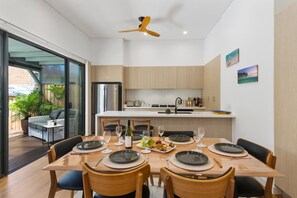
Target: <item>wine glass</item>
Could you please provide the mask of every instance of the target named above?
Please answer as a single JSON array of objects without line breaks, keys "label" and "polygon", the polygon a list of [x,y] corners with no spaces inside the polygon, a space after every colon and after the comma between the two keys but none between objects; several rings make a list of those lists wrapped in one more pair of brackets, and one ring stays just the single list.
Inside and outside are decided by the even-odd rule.
[{"label": "wine glass", "polygon": [[118,136],[118,142],[117,142],[113,145],[119,146],[123,144],[124,143],[120,142],[120,138],[122,134],[123,130],[122,126],[117,126],[115,131],[117,136]]},{"label": "wine glass", "polygon": [[161,138],[162,138],[162,137],[164,133],[164,126],[163,125],[159,125],[158,128],[158,133]]},{"label": "wine glass", "polygon": [[[149,145],[148,144],[150,140],[150,131],[148,130],[144,130],[142,134],[142,140],[145,145]],[[147,148],[149,147],[145,147],[145,149],[140,152],[145,153],[150,153],[151,151]]]},{"label": "wine glass", "polygon": [[193,138],[196,143],[196,149],[193,149],[193,151],[202,152],[202,150],[200,150],[198,145],[201,139],[201,136],[199,136],[198,131],[199,130],[195,130],[193,136]]},{"label": "wine glass", "polygon": [[103,137],[104,141],[106,144],[106,149],[101,152],[104,153],[108,153],[112,152],[112,150],[108,148],[108,144],[111,138],[111,132],[109,131],[104,131],[103,133]]},{"label": "wine glass", "polygon": [[205,129],[203,127],[199,127],[197,133],[198,131],[198,137],[199,135],[200,139],[198,146],[202,148],[205,147],[206,147],[206,145],[202,143],[202,140],[205,134]]}]

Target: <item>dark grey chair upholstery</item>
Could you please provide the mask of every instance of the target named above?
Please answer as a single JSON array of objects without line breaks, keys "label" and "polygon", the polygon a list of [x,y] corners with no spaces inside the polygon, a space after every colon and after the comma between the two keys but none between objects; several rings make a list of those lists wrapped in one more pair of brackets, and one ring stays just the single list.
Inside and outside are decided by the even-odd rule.
[{"label": "dark grey chair upholstery", "polygon": [[[49,197],[54,197],[56,192],[62,189],[75,191],[79,190],[83,190],[82,171],[69,171],[64,174],[60,179],[58,182],[57,178],[56,173],[55,171],[50,171],[51,183],[50,191],[49,193]],[[71,151],[74,146],[83,141],[83,140],[81,136],[76,136],[59,142],[53,145],[48,152],[49,163],[52,163],[66,154]]]},{"label": "dark grey chair upholstery", "polygon": [[[235,179],[235,188],[234,197],[263,197],[261,196],[268,197],[272,197],[272,188],[273,178],[268,178],[265,187],[262,186],[255,178],[246,176],[236,176]],[[271,167],[271,168],[275,168],[276,157],[272,155],[272,152],[266,148],[254,143],[247,140],[242,139],[238,139],[237,144],[238,145],[243,147],[248,153],[256,158],[265,164]]]},{"label": "dark grey chair upholstery", "polygon": [[166,137],[170,136],[171,135],[179,134],[186,135],[190,137],[193,137],[193,131],[164,131],[164,132],[163,136]]}]

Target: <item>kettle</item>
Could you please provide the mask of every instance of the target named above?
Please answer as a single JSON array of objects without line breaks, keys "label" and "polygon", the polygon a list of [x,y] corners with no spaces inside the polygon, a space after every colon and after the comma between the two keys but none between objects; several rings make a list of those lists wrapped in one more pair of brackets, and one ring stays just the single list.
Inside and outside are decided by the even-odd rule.
[{"label": "kettle", "polygon": [[141,105],[141,104],[140,100],[135,100],[134,105],[136,107],[140,107]]}]

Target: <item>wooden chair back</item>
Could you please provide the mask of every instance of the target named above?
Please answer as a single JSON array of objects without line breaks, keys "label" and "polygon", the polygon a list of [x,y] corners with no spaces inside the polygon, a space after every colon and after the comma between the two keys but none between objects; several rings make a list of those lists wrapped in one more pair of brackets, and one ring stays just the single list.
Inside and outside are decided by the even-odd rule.
[{"label": "wooden chair back", "polygon": [[142,120],[138,119],[136,120],[131,120],[131,124],[132,130],[135,130],[135,126],[137,126],[134,124],[139,123],[143,125],[146,124],[147,126],[147,130],[150,130],[151,125],[151,121],[149,120]]},{"label": "wooden chair back", "polygon": [[142,186],[147,180],[150,174],[150,167],[147,163],[140,167],[131,171],[122,173],[103,173],[92,169],[88,164],[84,163],[82,165],[83,172],[83,176],[84,192],[85,198],[89,198],[93,197],[93,191],[101,195],[108,196],[118,196],[127,194],[136,191],[136,195],[135,198],[142,198]]},{"label": "wooden chair back", "polygon": [[233,198],[234,194],[234,175],[235,169],[231,168],[223,175],[219,177],[210,179],[194,179],[181,176],[172,172],[166,168],[162,167],[160,172],[162,180],[164,182],[167,195],[167,198],[174,198],[174,195],[184,198],[191,198],[195,197],[204,198],[222,198],[224,197],[229,198]]},{"label": "wooden chair back", "polygon": [[101,126],[102,134],[104,130],[105,132],[105,127],[108,125],[113,124],[117,124],[115,125],[120,126],[120,120],[108,119],[101,119]]}]

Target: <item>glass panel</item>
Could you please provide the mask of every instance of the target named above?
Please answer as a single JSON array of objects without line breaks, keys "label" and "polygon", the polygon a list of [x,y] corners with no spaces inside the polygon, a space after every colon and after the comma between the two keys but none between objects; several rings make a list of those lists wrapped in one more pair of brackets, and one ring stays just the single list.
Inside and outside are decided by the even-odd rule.
[{"label": "glass panel", "polygon": [[70,62],[69,67],[69,137],[71,137],[77,135],[84,135],[83,124],[84,123],[83,116],[83,111],[84,107],[83,100],[83,67],[80,65],[76,63]]},{"label": "glass panel", "polygon": [[4,67],[3,62],[3,53],[2,49],[4,49],[3,44],[3,38],[1,32],[0,33],[0,178],[3,176],[4,172],[3,168],[4,166],[4,149],[3,151],[4,139],[3,122],[4,121],[3,118],[4,118],[3,113],[4,104],[3,103],[3,93],[4,95],[3,85],[4,81],[3,80]]}]

